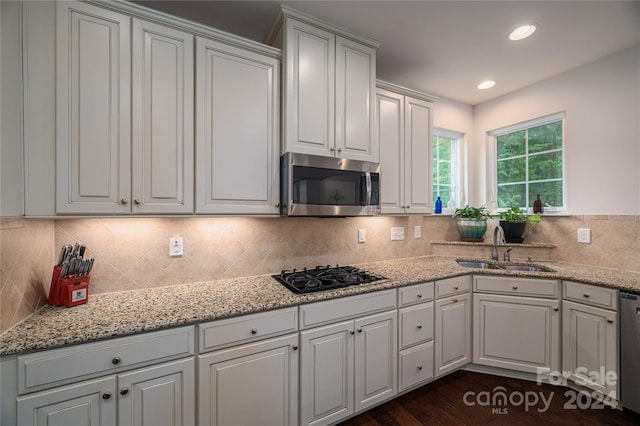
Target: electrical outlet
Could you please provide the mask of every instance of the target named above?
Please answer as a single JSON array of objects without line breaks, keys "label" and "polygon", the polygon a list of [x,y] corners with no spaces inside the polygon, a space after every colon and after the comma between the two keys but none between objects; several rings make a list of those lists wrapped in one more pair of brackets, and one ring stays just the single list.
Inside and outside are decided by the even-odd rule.
[{"label": "electrical outlet", "polygon": [[358,229],[358,243],[365,243],[366,239],[366,233],[365,229]]},{"label": "electrical outlet", "polygon": [[398,241],[403,240],[405,239],[404,234],[404,227],[392,227],[391,230],[391,240],[394,241]]},{"label": "electrical outlet", "polygon": [[579,243],[590,244],[591,242],[591,229],[583,228],[579,228],[577,231],[577,242]]},{"label": "electrical outlet", "polygon": [[169,253],[170,257],[179,257],[183,255],[183,237],[171,237],[170,240],[170,246]]},{"label": "electrical outlet", "polygon": [[418,225],[414,227],[414,238],[417,239],[421,238],[421,227],[422,226]]}]

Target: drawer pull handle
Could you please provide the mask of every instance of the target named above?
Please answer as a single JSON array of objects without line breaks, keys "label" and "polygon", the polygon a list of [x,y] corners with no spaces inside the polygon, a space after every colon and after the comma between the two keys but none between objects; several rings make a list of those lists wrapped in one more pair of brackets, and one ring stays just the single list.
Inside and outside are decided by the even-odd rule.
[{"label": "drawer pull handle", "polygon": [[518,288],[517,284],[516,286],[515,284],[512,288],[514,289],[512,290],[517,290]]},{"label": "drawer pull handle", "polygon": [[607,319],[607,322],[611,324],[614,323],[614,320],[610,319]]},{"label": "drawer pull handle", "polygon": [[584,297],[587,298],[591,297],[590,296],[588,293],[584,293]]},{"label": "drawer pull handle", "polygon": [[417,298],[422,298],[422,294],[417,294]]},{"label": "drawer pull handle", "polygon": [[422,325],[420,324],[418,324],[417,327],[418,329],[422,329]]},{"label": "drawer pull handle", "polygon": [[257,334],[257,330],[256,328],[252,328],[251,330],[251,334],[253,335]]},{"label": "drawer pull handle", "polygon": [[559,311],[559,307],[554,307],[554,311]]},{"label": "drawer pull handle", "polygon": [[108,392],[103,393],[102,397],[105,401],[106,400],[110,399],[112,395],[111,392],[107,391]]},{"label": "drawer pull handle", "polygon": [[454,286],[453,289],[455,291],[459,290],[459,286]]},{"label": "drawer pull handle", "polygon": [[422,370],[423,366],[422,368],[422,365],[418,365],[417,368],[418,370]]},{"label": "drawer pull handle", "polygon": [[297,345],[293,345],[292,348],[295,352],[298,348],[298,346]]},{"label": "drawer pull handle", "polygon": [[112,360],[112,364],[115,365],[116,365],[120,364],[121,360],[121,358],[117,356],[115,356]]},{"label": "drawer pull handle", "polygon": [[123,395],[127,395],[129,393],[129,389],[127,387],[123,387],[122,389],[121,387],[120,394]]}]

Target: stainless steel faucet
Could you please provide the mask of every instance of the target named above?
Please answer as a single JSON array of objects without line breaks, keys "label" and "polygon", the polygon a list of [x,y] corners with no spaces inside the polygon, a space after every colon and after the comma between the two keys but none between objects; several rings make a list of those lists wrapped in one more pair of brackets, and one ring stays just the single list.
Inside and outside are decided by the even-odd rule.
[{"label": "stainless steel faucet", "polygon": [[[499,225],[497,225],[494,230],[493,239],[493,244],[492,259],[496,261],[500,260],[499,259],[499,255],[497,247],[499,245],[505,245],[505,241],[504,232],[503,228]],[[498,241],[498,234],[500,234],[500,238]]]}]

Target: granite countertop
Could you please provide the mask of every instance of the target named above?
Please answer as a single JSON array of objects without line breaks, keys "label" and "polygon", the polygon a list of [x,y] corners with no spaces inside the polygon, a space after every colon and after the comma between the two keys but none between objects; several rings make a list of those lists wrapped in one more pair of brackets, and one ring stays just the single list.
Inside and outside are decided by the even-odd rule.
[{"label": "granite countertop", "polygon": [[459,266],[454,260],[461,257],[426,256],[414,258],[385,261],[356,265],[361,268],[385,276],[387,280],[361,286],[304,295],[294,294],[268,275],[256,276],[95,295],[90,296],[88,303],[70,308],[47,306],[37,312],[0,336],[0,355],[23,353],[135,334],[281,308],[430,281],[472,274],[502,275],[559,279],[598,285],[640,293],[640,273],[582,265],[550,262],[540,262],[556,272],[534,272],[472,269]]}]

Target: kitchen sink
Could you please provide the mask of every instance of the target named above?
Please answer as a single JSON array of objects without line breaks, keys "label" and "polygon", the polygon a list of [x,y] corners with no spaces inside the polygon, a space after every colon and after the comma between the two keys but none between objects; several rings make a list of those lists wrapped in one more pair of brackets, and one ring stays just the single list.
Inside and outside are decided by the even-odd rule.
[{"label": "kitchen sink", "polygon": [[493,263],[478,261],[457,260],[456,262],[461,266],[468,268],[501,270],[514,271],[539,272],[556,272],[552,269],[541,265],[525,264]]},{"label": "kitchen sink", "polygon": [[499,265],[485,262],[466,261],[458,260],[457,263],[461,266],[469,268],[488,269],[502,269]]}]

